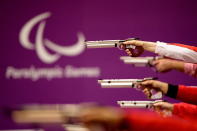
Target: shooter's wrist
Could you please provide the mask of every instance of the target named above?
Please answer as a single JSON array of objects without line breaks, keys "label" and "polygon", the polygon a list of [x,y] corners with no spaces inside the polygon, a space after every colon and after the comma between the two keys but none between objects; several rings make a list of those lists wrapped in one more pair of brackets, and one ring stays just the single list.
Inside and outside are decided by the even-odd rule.
[{"label": "shooter's wrist", "polygon": [[144,49],[146,50],[154,53],[155,52],[156,44],[155,42],[141,41],[142,44],[141,44]]},{"label": "shooter's wrist", "polygon": [[174,109],[174,104],[171,104],[169,105],[169,109],[172,113]]},{"label": "shooter's wrist", "polygon": [[173,61],[172,64],[173,69],[175,69],[179,71],[184,72],[184,62],[180,61]]},{"label": "shooter's wrist", "polygon": [[168,90],[168,83],[166,83],[162,82],[161,85],[160,90],[161,90],[163,94],[167,94]]}]

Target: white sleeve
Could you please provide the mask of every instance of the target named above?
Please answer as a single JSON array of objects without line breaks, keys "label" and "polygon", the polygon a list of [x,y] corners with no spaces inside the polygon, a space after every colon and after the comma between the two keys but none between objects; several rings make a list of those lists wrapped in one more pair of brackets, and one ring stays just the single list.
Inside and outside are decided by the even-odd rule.
[{"label": "white sleeve", "polygon": [[187,48],[182,47],[174,45],[172,45],[165,43],[157,41],[155,52],[156,53],[162,56],[164,56],[175,59],[180,60],[187,62],[193,63],[197,63],[197,52],[194,51]]}]

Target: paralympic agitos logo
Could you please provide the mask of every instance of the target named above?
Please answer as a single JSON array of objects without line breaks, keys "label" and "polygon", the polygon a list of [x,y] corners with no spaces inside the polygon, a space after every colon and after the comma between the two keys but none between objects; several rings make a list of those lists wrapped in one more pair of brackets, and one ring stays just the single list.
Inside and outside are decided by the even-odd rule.
[{"label": "paralympic agitos logo", "polygon": [[[46,23],[46,19],[50,17],[52,13],[48,12],[44,12],[46,13],[43,13],[34,17],[27,22],[22,28],[19,35],[19,40],[21,44],[25,49],[34,50],[35,50],[36,53],[39,59],[43,62],[47,64],[49,64],[53,63],[58,60],[61,56],[61,55],[68,56],[76,56],[80,54],[84,51],[85,47],[85,46],[83,43],[85,39],[85,36],[80,32],[77,33],[78,40],[76,43],[71,46],[61,46],[57,44],[46,38],[43,38],[43,35]],[[35,39],[35,43],[32,43],[30,40],[30,34],[32,30],[37,24],[39,24],[36,32]],[[56,53],[52,54],[47,51],[46,47]]]}]

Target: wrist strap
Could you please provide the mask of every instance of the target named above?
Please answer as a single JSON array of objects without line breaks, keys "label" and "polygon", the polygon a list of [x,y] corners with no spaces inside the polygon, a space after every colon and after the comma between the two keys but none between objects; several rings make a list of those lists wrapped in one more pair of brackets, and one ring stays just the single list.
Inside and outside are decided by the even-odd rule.
[{"label": "wrist strap", "polygon": [[166,96],[168,96],[172,98],[176,98],[176,97],[178,93],[178,85],[176,85],[168,84],[168,90]]}]

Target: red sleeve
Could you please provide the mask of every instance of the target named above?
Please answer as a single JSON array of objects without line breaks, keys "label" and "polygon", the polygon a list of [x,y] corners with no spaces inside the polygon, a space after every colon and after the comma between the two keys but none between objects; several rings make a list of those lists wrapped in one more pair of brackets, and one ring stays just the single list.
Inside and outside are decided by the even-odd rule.
[{"label": "red sleeve", "polygon": [[176,98],[185,102],[192,103],[193,104],[197,104],[197,87],[191,86],[189,86],[179,85],[177,96]]},{"label": "red sleeve", "polygon": [[197,47],[193,46],[186,45],[182,44],[174,43],[169,43],[169,44],[178,46],[190,49],[197,52]]},{"label": "red sleeve", "polygon": [[173,114],[181,118],[188,120],[196,120],[197,118],[197,105],[195,105],[184,103],[176,103],[178,104],[174,104]]},{"label": "red sleeve", "polygon": [[186,131],[197,130],[197,122],[195,121],[189,121],[185,120],[175,117],[165,117],[165,118],[160,116],[156,114],[143,112],[131,112],[127,114],[126,118],[128,121],[130,125],[131,131],[147,131],[145,130],[154,131],[175,131],[177,130],[182,131]]}]

